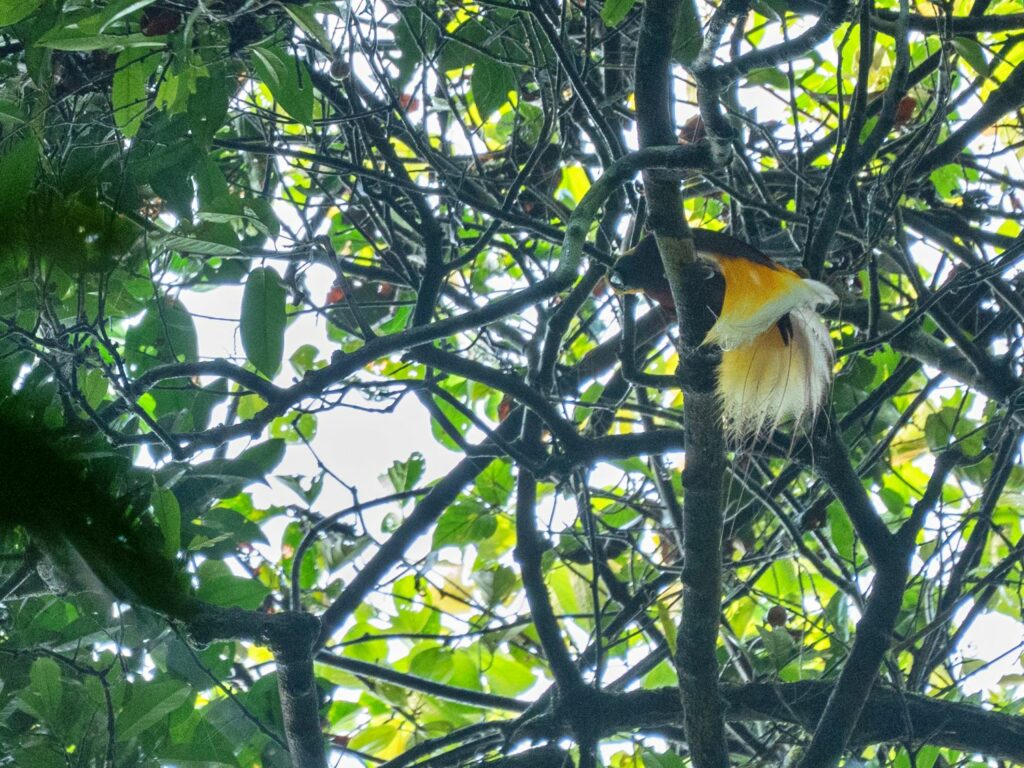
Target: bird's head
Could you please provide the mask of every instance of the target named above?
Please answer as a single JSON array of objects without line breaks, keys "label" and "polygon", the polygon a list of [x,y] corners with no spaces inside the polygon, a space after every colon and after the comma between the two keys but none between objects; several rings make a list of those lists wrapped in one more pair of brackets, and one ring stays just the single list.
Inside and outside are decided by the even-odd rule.
[{"label": "bird's head", "polygon": [[664,266],[655,239],[652,235],[647,235],[632,249],[624,253],[617,261],[610,272],[608,280],[613,289],[621,293],[630,293],[643,292],[667,309],[674,309],[670,287],[664,271]]}]

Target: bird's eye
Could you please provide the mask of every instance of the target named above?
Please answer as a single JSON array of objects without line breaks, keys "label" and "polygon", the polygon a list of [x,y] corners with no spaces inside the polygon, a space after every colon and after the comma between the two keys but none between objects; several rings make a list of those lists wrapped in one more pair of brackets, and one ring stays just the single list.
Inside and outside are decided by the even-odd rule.
[{"label": "bird's eye", "polygon": [[626,287],[621,274],[616,271],[611,271],[607,278],[609,285],[616,289],[622,289]]}]

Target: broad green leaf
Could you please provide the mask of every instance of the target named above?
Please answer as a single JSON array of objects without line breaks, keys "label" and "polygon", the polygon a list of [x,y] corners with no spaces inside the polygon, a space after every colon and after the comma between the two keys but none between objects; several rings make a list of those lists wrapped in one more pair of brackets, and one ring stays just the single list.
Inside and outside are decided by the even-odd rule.
[{"label": "broad green leaf", "polygon": [[197,721],[185,732],[175,735],[174,743],[161,746],[158,753],[162,764],[171,765],[182,768],[214,768],[218,766],[238,766],[239,762],[234,755],[236,743],[208,720],[208,708],[193,713],[193,718]]},{"label": "broad green leaf", "polygon": [[358,733],[351,739],[348,746],[352,749],[372,754],[376,754],[381,750],[393,748],[397,743],[401,743],[400,736],[396,722],[388,722],[380,725],[376,725],[360,729]]},{"label": "broad green leaf", "polygon": [[225,213],[210,211],[199,211],[196,218],[206,221],[217,223],[223,223],[242,222],[253,227],[267,237],[270,237],[272,233],[261,218],[249,207],[243,206],[241,212],[237,213]]},{"label": "broad green leaf", "polygon": [[958,411],[949,407],[945,407],[938,412],[929,414],[925,423],[925,434],[929,447],[933,452],[947,447],[953,434],[954,426],[959,415]]},{"label": "broad green leaf", "polygon": [[38,141],[34,135],[29,134],[9,145],[7,152],[0,156],[0,219],[21,210],[33,184],[39,165],[40,146]]},{"label": "broad green leaf", "polygon": [[[218,506],[203,514],[199,528],[200,532],[190,543],[190,548],[196,550],[203,548],[205,556],[213,558],[221,556],[229,557],[240,543],[251,544],[255,542],[267,544],[268,540],[258,525],[245,517],[237,511],[223,506]],[[223,546],[215,547],[219,542],[224,542]]]},{"label": "broad green leaf", "polygon": [[10,757],[18,768],[68,768],[67,755],[64,750],[57,748],[53,743],[45,743],[24,747],[19,747],[12,752]]},{"label": "broad green leaf", "polygon": [[768,67],[753,70],[746,78],[747,83],[753,85],[769,85],[779,89],[783,89],[788,88],[788,80],[785,74],[775,67]]},{"label": "broad green leaf", "polygon": [[79,387],[83,396],[90,407],[95,409],[100,406],[106,396],[109,385],[106,376],[102,370],[96,369],[84,373],[83,369],[79,369]]},{"label": "broad green leaf", "polygon": [[847,595],[840,591],[836,591],[825,607],[825,615],[832,627],[833,631],[837,634],[840,639],[844,641],[848,640],[850,634],[849,611],[849,599]]},{"label": "broad green leaf", "polygon": [[600,13],[602,21],[609,27],[615,27],[626,17],[635,4],[636,0],[605,0]]},{"label": "broad green leaf", "polygon": [[17,23],[27,17],[42,5],[43,0],[3,0],[0,4],[0,27],[6,26]]},{"label": "broad green leaf", "polygon": [[233,462],[238,466],[250,467],[252,473],[250,477],[254,480],[265,482],[265,477],[276,468],[283,458],[285,450],[285,442],[278,440],[267,440],[243,451]]},{"label": "broad green leaf", "polygon": [[54,34],[48,34],[38,41],[37,45],[50,49],[73,52],[82,52],[98,50],[120,50],[130,48],[162,49],[166,47],[166,43],[160,39],[148,37],[142,34],[122,35],[96,34],[81,34],[75,29],[60,29]]},{"label": "broad green leaf", "polygon": [[54,720],[60,715],[62,696],[61,669],[59,663],[53,659],[44,657],[33,660],[30,672],[30,686],[33,697],[33,705],[39,708],[39,714],[48,720]]},{"label": "broad green leaf", "polygon": [[171,251],[177,251],[181,253],[208,256],[235,256],[240,254],[239,249],[222,243],[208,241],[192,237],[171,234],[151,236],[152,239],[165,249]]},{"label": "broad green leaf", "polygon": [[500,507],[507,502],[514,486],[511,463],[501,460],[493,461],[478,477],[476,484],[476,491],[483,500],[493,507]]},{"label": "broad green leaf", "polygon": [[186,702],[191,694],[190,688],[183,683],[170,681],[156,682],[141,681],[131,688],[131,698],[116,720],[116,740],[123,742],[128,740],[159,723],[166,721],[167,716]]},{"label": "broad green leaf", "polygon": [[208,76],[193,78],[191,82],[192,88],[188,96],[187,111],[193,135],[202,144],[207,144],[226,121],[230,100],[238,87],[238,79],[232,69],[226,66],[210,66]]},{"label": "broad green leaf", "polygon": [[120,0],[107,6],[103,14],[103,22],[99,27],[98,31],[102,33],[110,26],[118,21],[147,6],[153,4],[157,0]]},{"label": "broad green leaf", "polygon": [[[295,493],[307,506],[311,506],[319,496],[323,489],[323,475],[314,478],[307,483],[303,482],[305,476],[297,475],[277,475],[276,479]],[[304,486],[309,485],[308,489]]]},{"label": "broad green leaf", "polygon": [[413,675],[441,682],[448,682],[451,678],[454,666],[452,651],[444,648],[433,647],[424,650],[417,654],[411,659],[409,671]]},{"label": "broad green leaf", "polygon": [[657,753],[646,749],[642,751],[643,766],[646,768],[683,768],[687,765],[681,757],[671,752]]},{"label": "broad green leaf", "polygon": [[284,345],[284,334],[286,323],[286,292],[276,271],[268,267],[261,267],[251,272],[245,285],[242,302],[241,329],[241,341],[247,357],[257,370],[272,379],[282,363]]},{"label": "broad green leaf", "polygon": [[760,627],[759,632],[762,641],[770,657],[777,669],[781,669],[792,660],[796,651],[796,644],[792,636],[785,628],[770,628]]},{"label": "broad green leaf", "polygon": [[977,40],[971,38],[958,36],[953,39],[953,44],[956,50],[968,65],[978,74],[986,77],[991,74],[991,68],[985,55],[984,50]]},{"label": "broad green leaf", "polygon": [[756,588],[783,599],[793,597],[799,593],[799,580],[793,560],[780,559],[775,561],[763,574],[756,583]]},{"label": "broad green leaf", "polygon": [[310,344],[304,344],[293,353],[289,359],[290,364],[297,375],[301,377],[314,368],[319,352],[318,348]]},{"label": "broad green leaf", "polygon": [[[508,566],[498,565],[474,574],[473,580],[480,588],[483,593],[486,605],[491,606],[499,605],[507,599],[519,583],[516,572]],[[487,515],[479,519],[478,524],[487,521],[491,524],[489,531],[484,531],[480,538],[489,538],[496,530],[496,518],[492,515]]]},{"label": "broad green leaf", "polygon": [[190,313],[180,301],[168,297],[161,301],[150,302],[140,323],[127,332],[125,340],[126,361],[144,371],[156,364],[182,361],[192,362],[198,359],[198,340],[195,325]]},{"label": "broad green leaf", "polygon": [[382,480],[387,479],[396,491],[400,492],[414,489],[423,475],[425,468],[425,461],[422,453],[414,452],[406,462],[395,461],[388,470],[386,478],[382,476]]},{"label": "broad green leaf", "polygon": [[436,551],[442,547],[451,545],[460,546],[470,541],[470,532],[473,524],[479,515],[479,513],[464,505],[453,505],[443,512],[435,527],[432,540],[432,550]]},{"label": "broad green leaf", "polygon": [[314,12],[308,7],[289,3],[284,5],[285,10],[293,20],[304,32],[321,45],[325,52],[329,53],[334,50],[334,46],[316,17]]},{"label": "broad green leaf", "polygon": [[136,49],[127,49],[117,57],[112,89],[112,100],[115,123],[126,138],[132,138],[137,134],[148,108],[148,83],[159,58],[149,51]]},{"label": "broad green leaf", "polygon": [[283,50],[265,47],[256,47],[252,49],[253,65],[259,78],[267,87],[276,101],[294,120],[307,125],[312,124],[314,97],[312,84],[299,61],[293,56],[287,54]]},{"label": "broad green leaf", "polygon": [[508,696],[516,696],[526,692],[536,681],[536,675],[529,667],[510,656],[502,653],[495,653],[484,667],[489,689],[496,694]]},{"label": "broad green leaf", "polygon": [[[427,45],[427,51],[430,52],[436,43],[437,32],[435,27],[426,20],[422,11],[410,4],[406,7],[398,7],[401,15],[398,21],[392,29],[395,37],[395,46],[401,54],[394,63],[397,69],[397,76],[394,81],[396,90],[403,90],[415,71],[422,59],[424,41]],[[450,45],[446,45],[441,52],[442,61]]]},{"label": "broad green leaf", "polygon": [[198,598],[216,605],[238,607],[250,610],[257,609],[271,590],[259,581],[251,578],[244,578],[233,574],[225,563],[215,560],[205,560],[198,569],[199,586],[196,593]]},{"label": "broad green leaf", "polygon": [[164,551],[169,558],[174,559],[177,555],[181,542],[181,510],[174,493],[167,489],[157,488],[151,497],[151,502],[157,521],[165,542]]},{"label": "broad green leaf", "polygon": [[475,62],[471,82],[471,88],[475,104],[482,120],[486,120],[491,114],[508,101],[509,92],[516,89],[517,85],[515,70],[510,66],[485,57],[481,57]]},{"label": "broad green leaf", "polygon": [[964,179],[963,169],[958,164],[947,164],[936,169],[930,173],[929,178],[941,198],[947,199],[953,196],[958,190]]},{"label": "broad green leaf", "polygon": [[855,561],[855,535],[852,525],[847,514],[838,503],[834,502],[828,506],[827,514],[830,536],[839,554],[851,562]]},{"label": "broad green leaf", "polygon": [[26,121],[26,117],[21,105],[19,102],[0,98],[0,125],[6,129],[10,129],[24,125]]},{"label": "broad green leaf", "polygon": [[681,0],[679,15],[673,39],[672,50],[672,55],[674,59],[685,66],[693,62],[700,50],[703,40],[701,21],[700,15],[695,0]]},{"label": "broad green leaf", "polygon": [[317,430],[317,418],[312,414],[291,414],[274,419],[271,423],[270,430],[271,436],[282,439],[288,442],[309,441],[315,438]]}]

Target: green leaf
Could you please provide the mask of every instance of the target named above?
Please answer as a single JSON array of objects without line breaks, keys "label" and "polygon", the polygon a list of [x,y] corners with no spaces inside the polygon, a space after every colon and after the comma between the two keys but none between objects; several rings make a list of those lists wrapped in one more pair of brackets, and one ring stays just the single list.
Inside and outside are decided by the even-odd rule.
[{"label": "green leaf", "polygon": [[[323,475],[311,479],[308,483],[304,484],[305,477],[301,475],[292,475],[286,476],[278,475],[276,479],[295,493],[307,506],[311,506],[319,496],[323,489]],[[309,485],[308,489],[303,485]]]},{"label": "green leaf", "polygon": [[406,462],[395,461],[388,470],[386,478],[397,492],[401,492],[414,489],[425,472],[425,461],[422,453],[414,452]]},{"label": "green leaf", "polygon": [[925,436],[930,449],[934,452],[943,449],[948,445],[954,429],[954,425],[959,415],[958,411],[952,408],[946,407],[939,411],[928,415],[925,424]]},{"label": "green leaf", "polygon": [[43,0],[3,0],[0,4],[0,27],[7,26],[18,22],[24,19],[31,14],[42,5]]},{"label": "green leaf", "polygon": [[46,35],[38,41],[37,45],[51,49],[72,52],[82,52],[98,50],[114,50],[118,51],[128,48],[141,48],[162,49],[166,47],[166,43],[160,39],[147,37],[141,34],[125,35],[91,34],[82,34],[80,30],[65,28]]},{"label": "green leaf", "polygon": [[164,550],[168,557],[172,559],[176,558],[181,542],[181,511],[177,499],[172,491],[158,487],[151,496],[151,501],[157,521],[165,542]]},{"label": "green leaf", "polygon": [[471,79],[471,89],[475,103],[481,119],[486,120],[491,114],[508,101],[508,94],[518,86],[514,69],[510,66],[482,56],[475,62]]},{"label": "green leaf", "polygon": [[293,353],[289,359],[290,364],[297,375],[301,377],[314,368],[319,352],[318,348],[310,344],[304,344]]},{"label": "green leaf", "polygon": [[600,13],[602,21],[609,27],[615,27],[626,17],[635,4],[636,0],[605,0]]},{"label": "green leaf", "polygon": [[108,390],[108,382],[105,374],[102,370],[98,369],[91,370],[86,373],[83,369],[79,369],[78,374],[80,391],[86,402],[92,408],[98,408],[105,398]]},{"label": "green leaf", "polygon": [[512,656],[496,653],[484,667],[485,674],[490,690],[496,694],[508,696],[516,696],[526,692],[536,681],[536,675],[524,664],[517,661]]},{"label": "green leaf", "polygon": [[774,628],[768,629],[761,626],[758,630],[765,648],[777,669],[781,669],[794,657],[796,650],[796,645],[795,641],[788,631],[782,628]]},{"label": "green leaf", "polygon": [[825,615],[838,637],[844,641],[848,640],[850,635],[849,608],[848,597],[842,591],[837,591],[829,601],[825,607]]},{"label": "green leaf", "polygon": [[250,210],[246,210],[242,212],[231,212],[225,213],[213,211],[205,211],[201,210],[196,213],[196,218],[200,220],[216,223],[222,223],[243,222],[251,225],[258,230],[265,236],[270,236],[270,232],[259,218]]},{"label": "green leaf", "polygon": [[271,591],[261,582],[251,578],[245,578],[234,575],[225,563],[217,560],[206,560],[198,567],[199,586],[196,593],[197,597],[213,604],[228,607],[232,606],[252,610],[257,609]]},{"label": "green leaf", "polygon": [[503,460],[495,460],[478,476],[476,483],[476,492],[485,502],[493,507],[502,507],[508,500],[514,485],[511,463]]},{"label": "green leaf", "polygon": [[116,124],[126,138],[132,138],[137,134],[148,108],[148,99],[147,90],[150,77],[154,71],[158,58],[148,51],[135,49],[127,49],[117,56],[112,88],[112,98],[114,118]]},{"label": "green leaf", "polygon": [[[256,542],[264,544],[269,543],[260,526],[235,510],[222,506],[218,506],[205,513],[201,518],[200,534],[190,542],[190,549],[204,549],[206,557],[213,558],[219,555],[227,557],[233,554],[235,547],[241,543],[251,544]],[[219,542],[225,542],[225,546],[217,549],[216,555],[210,551]]]},{"label": "green leaf", "polygon": [[788,88],[788,80],[785,74],[775,67],[768,67],[753,70],[749,73],[746,79],[748,84],[753,85],[769,85],[779,89],[784,89]]},{"label": "green leaf", "polygon": [[700,15],[695,0],[682,0],[672,45],[672,58],[685,66],[693,62],[700,50],[703,40],[701,21]]},{"label": "green leaf", "polygon": [[[499,565],[480,571],[473,575],[473,581],[480,587],[487,606],[496,606],[505,601],[519,584],[519,580],[516,573],[512,568],[502,565]],[[488,521],[492,524],[490,531],[480,538],[489,538],[494,532],[496,528],[496,518],[490,514],[481,518],[478,522]]]},{"label": "green leaf", "polygon": [[432,542],[432,549],[436,551],[442,547],[451,545],[462,546],[473,541],[473,536],[475,524],[482,515],[482,511],[477,507],[462,503],[452,505],[439,518],[434,530]]},{"label": "green leaf", "polygon": [[[401,15],[397,23],[392,28],[396,47],[401,55],[391,60],[398,72],[393,84],[397,91],[403,91],[422,59],[423,51],[432,52],[436,45],[437,33],[436,27],[427,21],[425,15],[413,5],[398,8]],[[447,44],[441,51],[442,61],[449,47]]]},{"label": "green leaf", "polygon": [[233,71],[225,66],[210,66],[209,76],[193,79],[193,91],[188,95],[187,112],[194,137],[203,144],[207,144],[226,121],[230,100],[238,86],[238,80]]},{"label": "green leaf", "polygon": [[361,728],[348,744],[350,749],[372,754],[390,747],[395,743],[398,729],[396,722],[388,722],[378,725]]},{"label": "green leaf", "polygon": [[49,658],[39,658],[33,661],[29,674],[33,706],[39,710],[39,714],[44,718],[54,722],[60,715],[62,696],[61,669],[58,662]]},{"label": "green leaf", "polygon": [[16,749],[11,755],[14,764],[21,768],[67,768],[68,762],[68,756],[63,750],[59,750],[51,743],[42,743]]},{"label": "green leaf", "polygon": [[252,479],[265,483],[265,477],[274,470],[284,457],[285,443],[281,440],[267,440],[243,451],[233,462],[237,467],[247,467]]},{"label": "green leaf", "polygon": [[290,4],[284,4],[284,9],[300,29],[317,42],[328,54],[335,49],[333,44],[316,18],[315,13],[309,7]]},{"label": "green leaf", "polygon": [[846,513],[838,503],[834,502],[827,509],[830,536],[838,553],[852,563],[855,559],[855,534],[851,523]]},{"label": "green leaf", "polygon": [[443,648],[434,647],[428,648],[417,654],[411,660],[409,670],[411,674],[424,678],[447,683],[451,678],[454,667],[453,655],[451,650]]},{"label": "green leaf", "polygon": [[929,174],[929,178],[936,190],[940,198],[947,199],[953,196],[958,190],[963,179],[963,170],[958,164],[947,164],[936,169]]},{"label": "green leaf", "polygon": [[287,54],[282,50],[255,46],[252,50],[254,67],[259,78],[267,87],[280,106],[293,118],[299,122],[308,125],[312,124],[314,97],[312,84],[303,72],[303,78],[300,82],[301,65],[294,57]]},{"label": "green leaf", "polygon": [[181,302],[170,298],[159,301],[150,302],[140,323],[127,332],[125,342],[126,361],[144,371],[157,364],[182,361],[191,362],[198,360],[198,342],[196,329],[191,315]]},{"label": "green leaf", "polygon": [[102,33],[109,27],[121,19],[126,17],[137,11],[143,9],[157,0],[121,0],[108,5],[104,10],[102,23],[97,30]]},{"label": "green leaf", "polygon": [[991,69],[988,61],[985,56],[984,50],[977,40],[971,38],[958,36],[953,39],[953,44],[957,51],[967,64],[978,74],[986,77],[991,74]]},{"label": "green leaf", "polygon": [[217,766],[239,766],[234,754],[234,743],[219,729],[208,721],[208,711],[204,709],[193,713],[193,717],[197,719],[193,727],[189,728],[186,738],[175,739],[176,743],[160,746],[158,756],[163,764],[171,764],[180,768],[213,768]]},{"label": "green leaf", "polygon": [[26,116],[20,104],[16,101],[0,98],[0,126],[6,129],[11,129],[23,126],[26,122]]},{"label": "green leaf", "polygon": [[124,742],[140,734],[149,728],[166,720],[167,716],[183,705],[191,696],[191,690],[185,683],[168,681],[158,682],[141,681],[131,687],[131,698],[126,706],[116,719],[116,736],[118,741]]},{"label": "green leaf", "polygon": [[643,759],[643,765],[647,768],[683,768],[686,764],[681,758],[672,752],[658,753],[645,749],[642,753]]},{"label": "green leaf", "polygon": [[248,359],[258,370],[271,379],[281,366],[284,347],[284,332],[286,324],[286,292],[276,271],[268,266],[251,271],[245,286],[242,302],[241,325],[241,342]]},{"label": "green leaf", "polygon": [[240,250],[236,247],[217,242],[210,241],[197,238],[171,234],[151,236],[151,240],[168,251],[177,251],[184,254],[191,254],[207,256],[233,256],[241,254]]},{"label": "green leaf", "polygon": [[40,146],[35,136],[30,134],[14,142],[0,158],[0,220],[21,211],[33,185],[39,165]]}]

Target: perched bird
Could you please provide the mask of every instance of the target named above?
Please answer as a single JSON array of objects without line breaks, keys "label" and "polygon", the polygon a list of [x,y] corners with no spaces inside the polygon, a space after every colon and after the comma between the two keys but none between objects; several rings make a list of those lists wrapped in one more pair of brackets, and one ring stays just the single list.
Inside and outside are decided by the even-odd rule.
[{"label": "perched bird", "polygon": [[[736,437],[774,428],[788,420],[814,415],[823,404],[832,376],[834,352],[829,333],[815,308],[837,301],[835,293],[823,283],[805,278],[777,263],[747,243],[720,232],[694,228],[693,233],[698,260],[707,267],[703,292],[710,328],[701,343],[718,345],[723,351],[717,386],[727,427]],[[614,288],[625,291],[641,291],[670,312],[676,309],[655,238],[650,234],[617,261],[608,280]]]}]

